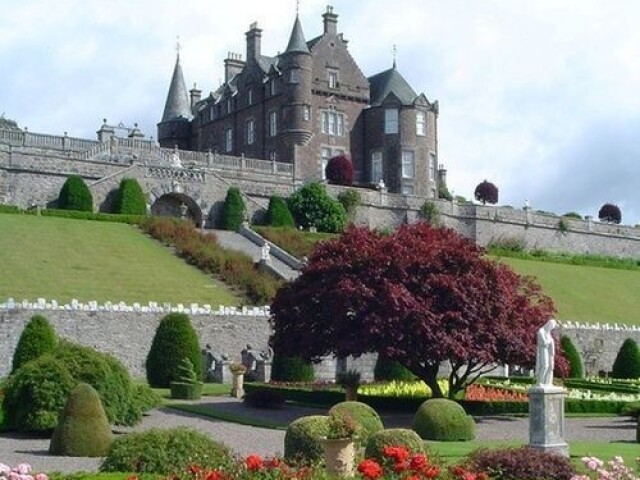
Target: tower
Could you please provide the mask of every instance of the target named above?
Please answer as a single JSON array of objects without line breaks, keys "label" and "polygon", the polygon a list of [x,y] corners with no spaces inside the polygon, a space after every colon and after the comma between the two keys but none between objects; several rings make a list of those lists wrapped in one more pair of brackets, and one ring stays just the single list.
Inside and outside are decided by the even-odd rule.
[{"label": "tower", "polygon": [[158,129],[158,140],[161,147],[170,148],[177,147],[186,150],[190,149],[191,127],[191,122],[192,116],[190,102],[186,87],[180,62],[179,50],[178,52],[175,65],[166,101],[162,119],[157,125]]}]

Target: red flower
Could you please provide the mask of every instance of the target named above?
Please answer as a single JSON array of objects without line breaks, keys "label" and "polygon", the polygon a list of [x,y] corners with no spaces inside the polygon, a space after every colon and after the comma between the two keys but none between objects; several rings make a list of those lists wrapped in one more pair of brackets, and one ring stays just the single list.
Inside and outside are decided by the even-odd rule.
[{"label": "red flower", "polygon": [[375,460],[367,459],[358,464],[358,471],[366,478],[371,480],[375,480],[383,475],[383,469]]},{"label": "red flower", "polygon": [[274,469],[279,468],[286,467],[286,465],[282,459],[277,457],[272,458],[265,461],[265,465],[267,469]]},{"label": "red flower", "polygon": [[422,453],[414,454],[410,461],[410,469],[415,472],[420,472],[428,466],[428,459],[426,455]]},{"label": "red flower", "polygon": [[393,467],[394,472],[399,473],[400,473],[406,470],[408,467],[409,466],[407,462],[402,462],[398,463],[395,463]]},{"label": "red flower", "polygon": [[404,462],[408,459],[410,455],[408,450],[404,447],[400,446],[385,446],[382,452],[385,457],[393,459],[396,463],[400,463]]},{"label": "red flower", "polygon": [[247,457],[245,461],[246,466],[249,471],[256,471],[262,469],[264,465],[264,463],[263,459],[259,455],[253,454]]},{"label": "red flower", "polygon": [[225,480],[226,477],[225,477],[224,473],[217,470],[212,470],[205,473],[204,480]]},{"label": "red flower", "polygon": [[440,468],[436,466],[430,465],[432,466],[428,466],[423,470],[422,474],[423,474],[425,478],[430,479],[436,478],[440,473]]},{"label": "red flower", "polygon": [[480,472],[476,474],[476,480],[489,480],[489,477],[487,473],[483,472]]},{"label": "red flower", "polygon": [[203,468],[196,464],[193,464],[188,467],[188,473],[195,476],[202,472]]},{"label": "red flower", "polygon": [[466,470],[461,466],[456,466],[454,467],[453,467],[451,471],[452,471],[453,475],[460,476],[464,475],[465,472],[466,474]]}]

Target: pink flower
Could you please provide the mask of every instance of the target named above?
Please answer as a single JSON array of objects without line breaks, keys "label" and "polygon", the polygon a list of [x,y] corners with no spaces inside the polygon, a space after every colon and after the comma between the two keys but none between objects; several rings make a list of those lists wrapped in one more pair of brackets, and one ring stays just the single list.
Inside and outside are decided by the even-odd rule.
[{"label": "pink flower", "polygon": [[23,464],[19,464],[16,468],[17,473],[21,475],[26,475],[30,473],[32,469],[30,465],[25,463],[21,463]]},{"label": "pink flower", "polygon": [[40,473],[35,476],[35,480],[49,480],[49,478],[46,474],[42,473]]},{"label": "pink flower", "polygon": [[8,474],[11,470],[11,469],[8,465],[0,463],[0,474]]}]

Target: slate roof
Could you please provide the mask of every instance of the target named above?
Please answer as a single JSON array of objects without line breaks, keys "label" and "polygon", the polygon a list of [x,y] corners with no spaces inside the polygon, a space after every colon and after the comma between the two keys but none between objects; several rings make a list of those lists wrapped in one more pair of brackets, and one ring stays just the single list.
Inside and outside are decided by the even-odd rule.
[{"label": "slate roof", "polygon": [[284,53],[299,52],[306,53],[310,53],[307,43],[305,39],[300,21],[298,16],[296,15],[292,31],[287,48]]},{"label": "slate roof", "polygon": [[418,95],[395,67],[379,73],[368,78],[370,85],[370,106],[380,106],[391,92],[398,98],[402,105],[412,105]]},{"label": "slate roof", "polygon": [[163,122],[181,118],[188,119],[192,119],[190,104],[181,66],[178,54],[170,86],[165,105],[162,121]]}]

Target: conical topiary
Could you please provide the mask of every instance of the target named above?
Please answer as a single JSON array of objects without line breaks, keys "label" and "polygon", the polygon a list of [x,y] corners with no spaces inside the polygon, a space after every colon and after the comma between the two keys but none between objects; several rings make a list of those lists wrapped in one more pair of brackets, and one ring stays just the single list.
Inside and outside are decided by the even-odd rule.
[{"label": "conical topiary", "polygon": [[570,337],[565,335],[561,337],[561,344],[562,352],[569,365],[569,378],[584,378],[584,373],[583,366],[581,357]]},{"label": "conical topiary", "polygon": [[223,207],[221,222],[221,228],[225,230],[237,231],[243,222],[245,214],[245,205],[240,190],[236,187],[230,187],[228,190]]},{"label": "conical topiary", "polygon": [[50,442],[49,453],[53,455],[89,457],[101,457],[107,454],[112,441],[112,432],[97,392],[88,384],[80,382],[71,392]]},{"label": "conical topiary", "polygon": [[134,178],[123,178],[120,183],[116,195],[115,212],[120,214],[141,215],[146,215],[147,211],[146,199],[142,189],[138,181]]},{"label": "conical topiary", "polygon": [[44,316],[40,315],[34,315],[26,325],[21,335],[13,356],[12,369],[11,374],[28,361],[33,360],[46,353],[53,350],[57,343],[57,336],[52,326]]},{"label": "conical topiary", "polygon": [[614,362],[611,375],[613,378],[624,379],[635,379],[640,378],[640,350],[636,342],[632,338],[627,338],[622,345]]},{"label": "conical topiary", "polygon": [[76,175],[72,175],[67,178],[60,191],[58,201],[58,208],[68,210],[87,211],[91,212],[93,209],[93,200],[91,192],[81,176]]},{"label": "conical topiary", "polygon": [[201,398],[202,382],[199,382],[193,364],[188,357],[184,357],[178,367],[177,376],[176,380],[170,382],[171,396],[172,398],[183,399],[191,399],[193,400]]},{"label": "conical topiary", "polygon": [[265,220],[266,225],[274,227],[294,228],[296,226],[292,215],[285,200],[281,197],[275,195],[270,198]]}]

